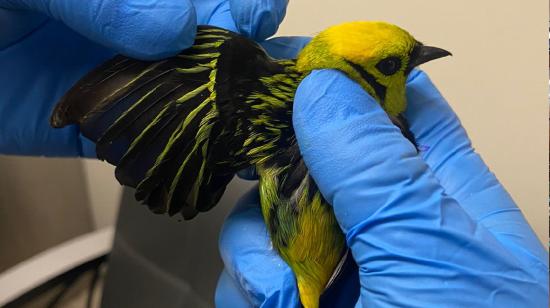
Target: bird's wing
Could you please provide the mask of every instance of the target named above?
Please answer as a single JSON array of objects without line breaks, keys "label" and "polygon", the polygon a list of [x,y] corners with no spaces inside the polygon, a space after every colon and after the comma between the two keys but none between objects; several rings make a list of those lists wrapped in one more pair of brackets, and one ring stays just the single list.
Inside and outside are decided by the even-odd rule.
[{"label": "bird's wing", "polygon": [[[255,44],[229,31],[209,26],[200,26],[193,46],[174,57],[155,62],[139,61],[122,56],[118,56],[99,67],[79,81],[59,102],[51,117],[51,126],[60,127],[71,124],[78,124],[83,135],[96,143],[97,157],[116,166],[116,177],[121,184],[136,188],[136,198],[149,206],[153,212],[174,214],[180,211],[186,220],[194,217],[198,212],[208,210],[217,203],[236,170],[249,164],[246,160],[239,161],[235,159],[240,139],[248,137],[244,127],[236,127],[237,122],[232,118],[240,116],[238,110],[227,104],[216,104],[222,96],[218,90],[217,82],[226,87],[232,87],[227,81],[235,82],[235,78],[228,78],[219,65],[223,54],[231,54],[226,49],[235,44],[226,44],[237,38],[250,44]],[[221,88],[223,93],[230,90]]]}]

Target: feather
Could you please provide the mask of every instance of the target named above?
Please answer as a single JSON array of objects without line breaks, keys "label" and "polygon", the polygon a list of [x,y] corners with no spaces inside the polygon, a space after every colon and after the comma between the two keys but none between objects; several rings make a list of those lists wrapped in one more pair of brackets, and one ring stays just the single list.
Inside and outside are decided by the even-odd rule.
[{"label": "feather", "polygon": [[[226,30],[208,26],[200,26],[193,46],[176,56],[156,62],[141,61],[118,56],[102,65],[79,81],[61,100],[55,109],[51,119],[52,126],[59,127],[70,124],[78,124],[83,135],[95,142],[98,157],[117,166],[114,174],[121,184],[136,188],[136,199],[146,203],[154,213],[167,213],[171,215],[181,212],[186,219],[192,218],[199,212],[209,210],[218,202],[229,182],[237,171],[283,152],[289,137],[294,136],[289,125],[291,118],[290,112],[293,94],[301,76],[293,71],[294,61],[273,61],[258,44]],[[269,84],[272,75],[291,75],[286,81],[287,85],[279,84],[286,90],[277,90],[278,84]]]},{"label": "feather", "polygon": [[210,133],[222,131],[215,102],[216,91],[215,82],[220,45],[236,36],[228,31],[213,27],[200,26],[194,45],[177,56],[156,62],[141,61],[118,56],[102,65],[80,80],[59,102],[51,117],[51,126],[60,127],[71,124],[78,124],[83,135],[95,142],[98,158],[103,159],[117,166],[115,174],[121,184],[136,188],[136,199],[145,202],[153,212],[174,214],[181,211],[186,219],[194,217],[199,210],[208,210],[218,201],[234,173],[227,163],[225,168],[218,168],[212,158],[228,160],[227,154],[209,155],[209,148],[215,146],[210,143]]}]

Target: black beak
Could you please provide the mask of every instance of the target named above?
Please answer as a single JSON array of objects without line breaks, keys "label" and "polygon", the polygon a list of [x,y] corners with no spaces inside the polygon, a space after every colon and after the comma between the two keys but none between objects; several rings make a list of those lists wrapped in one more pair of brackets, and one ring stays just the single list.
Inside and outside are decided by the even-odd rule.
[{"label": "black beak", "polygon": [[450,52],[444,49],[438,48],[439,47],[426,46],[418,42],[411,53],[410,60],[408,67],[409,72],[415,67],[422,64],[430,61],[436,59],[448,56],[453,56]]}]

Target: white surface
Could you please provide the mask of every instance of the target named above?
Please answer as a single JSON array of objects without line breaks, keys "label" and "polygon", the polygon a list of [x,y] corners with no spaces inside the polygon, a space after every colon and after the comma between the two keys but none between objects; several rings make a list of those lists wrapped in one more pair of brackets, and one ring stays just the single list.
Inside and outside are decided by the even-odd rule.
[{"label": "white surface", "polygon": [[0,274],[0,307],[1,307],[36,287],[59,275],[84,263],[108,253],[111,249],[114,236],[114,229],[109,227],[80,236],[49,249],[22,262]]}]

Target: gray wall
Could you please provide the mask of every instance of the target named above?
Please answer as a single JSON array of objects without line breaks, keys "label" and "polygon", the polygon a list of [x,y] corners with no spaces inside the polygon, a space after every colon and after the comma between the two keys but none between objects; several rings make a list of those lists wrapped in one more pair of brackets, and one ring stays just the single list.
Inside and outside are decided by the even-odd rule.
[{"label": "gray wall", "polygon": [[84,172],[81,162],[75,159],[55,159],[0,156],[0,272],[33,255],[57,244],[94,229],[90,213],[90,205],[85,182]]}]

